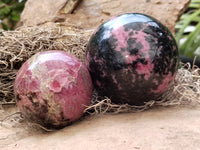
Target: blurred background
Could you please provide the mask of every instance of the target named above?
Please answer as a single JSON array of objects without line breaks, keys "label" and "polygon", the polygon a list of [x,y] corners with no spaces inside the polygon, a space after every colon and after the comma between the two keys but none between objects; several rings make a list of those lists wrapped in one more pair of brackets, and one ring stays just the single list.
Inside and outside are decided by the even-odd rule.
[{"label": "blurred background", "polygon": [[179,47],[179,50],[180,54],[193,58],[194,56],[198,56],[196,57],[200,58],[200,0],[191,0],[191,1],[188,8],[180,18],[178,22],[176,23],[175,30],[176,30],[175,35],[176,40]]},{"label": "blurred background", "polygon": [[[196,58],[200,58],[200,0],[191,0],[189,6],[177,22],[175,28],[175,36],[179,49],[180,54],[188,57],[193,58],[196,56],[198,57]],[[17,24],[20,19],[20,15],[24,8],[25,4],[27,0],[0,0],[0,27],[4,30],[14,30]]]},{"label": "blurred background", "polygon": [[4,29],[5,30],[13,30],[15,26],[20,19],[20,15],[24,8],[25,2],[28,0],[0,0],[0,24],[1,22],[0,28]]}]

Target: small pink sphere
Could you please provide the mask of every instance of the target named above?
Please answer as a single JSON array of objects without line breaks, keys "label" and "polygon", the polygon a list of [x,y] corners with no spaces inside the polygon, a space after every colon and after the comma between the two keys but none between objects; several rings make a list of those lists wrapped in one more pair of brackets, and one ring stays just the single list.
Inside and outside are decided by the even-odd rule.
[{"label": "small pink sphere", "polygon": [[21,67],[17,74],[14,85],[14,89],[16,102],[18,107],[23,114],[28,118],[34,121],[47,127],[63,127],[80,118],[83,114],[84,109],[89,105],[91,100],[93,87],[90,75],[85,65],[77,59],[77,58],[62,51],[52,51],[39,52],[26,61]]}]

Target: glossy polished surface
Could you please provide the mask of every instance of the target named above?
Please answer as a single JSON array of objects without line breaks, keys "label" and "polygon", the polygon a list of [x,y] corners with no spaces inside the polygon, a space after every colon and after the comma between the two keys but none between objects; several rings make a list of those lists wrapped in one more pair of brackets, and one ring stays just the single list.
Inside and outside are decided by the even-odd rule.
[{"label": "glossy polished surface", "polygon": [[150,100],[159,98],[172,84],[175,77],[178,65],[178,51],[176,43],[171,33],[167,28],[154,18],[142,14],[138,14],[126,14],[116,17],[115,17],[101,25],[92,36],[87,47],[86,63],[89,69],[95,87],[101,96],[109,96],[113,102],[122,104],[123,103],[128,103],[132,105],[141,105]]},{"label": "glossy polished surface", "polygon": [[64,126],[76,120],[82,116],[84,108],[90,104],[92,93],[92,83],[90,75],[85,65],[76,58],[64,52],[60,51],[47,51],[38,53],[25,62],[19,70],[15,80],[15,84],[14,88],[16,99],[17,105],[22,113],[27,117],[40,123],[45,126],[60,127]]}]

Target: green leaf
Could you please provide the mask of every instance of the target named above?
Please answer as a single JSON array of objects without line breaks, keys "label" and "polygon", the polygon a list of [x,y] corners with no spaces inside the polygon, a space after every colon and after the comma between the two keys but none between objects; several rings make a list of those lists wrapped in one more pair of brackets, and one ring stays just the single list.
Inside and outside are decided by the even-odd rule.
[{"label": "green leaf", "polygon": [[12,12],[10,18],[11,16],[11,20],[15,21],[19,21],[20,19],[20,15],[14,11]]},{"label": "green leaf", "polygon": [[14,28],[15,25],[20,19],[21,12],[23,11],[25,3],[28,0],[20,0],[22,1],[16,0],[0,0],[0,20],[7,20],[6,22],[4,21],[2,25],[1,21],[0,23],[5,30],[9,29],[9,30]]},{"label": "green leaf", "polygon": [[24,8],[25,2],[26,1],[21,1],[23,2],[17,3],[16,4],[12,6],[12,10],[19,12],[22,12]]},{"label": "green leaf", "polygon": [[183,24],[181,29],[180,29],[176,35],[177,43],[180,44],[179,42],[180,42],[182,36],[183,36],[185,28],[191,23],[191,21],[199,15],[200,15],[200,8],[199,10],[195,12],[188,17],[184,20],[184,24]]},{"label": "green leaf", "polygon": [[2,19],[3,20],[6,16],[4,13],[3,9],[0,9],[0,19]]},{"label": "green leaf", "polygon": [[7,4],[12,2],[12,0],[2,0],[2,2]]},{"label": "green leaf", "polygon": [[7,15],[11,12],[10,11],[9,7],[5,7],[2,9],[4,14]]},{"label": "green leaf", "polygon": [[[198,38],[196,37],[199,36],[200,32],[200,23],[198,23],[194,31],[189,34],[188,39],[184,43],[181,48],[180,51],[183,51],[185,55],[189,57],[193,57],[194,56],[194,52],[200,44],[197,42],[194,41]],[[186,50],[188,51],[185,51]]]},{"label": "green leaf", "polygon": [[[179,49],[180,54],[182,54],[189,57],[193,57],[196,55],[200,55],[194,52],[200,47],[200,0],[191,0],[191,2],[189,5],[189,7],[180,18],[180,19],[176,24],[175,28],[176,30],[176,36],[175,36]],[[190,29],[194,28],[193,30],[185,30],[189,28],[187,27],[190,27]],[[184,41],[184,42],[181,41],[185,40]]]},{"label": "green leaf", "polygon": [[4,30],[8,30],[8,28],[6,24],[2,22],[3,23],[1,23]]}]

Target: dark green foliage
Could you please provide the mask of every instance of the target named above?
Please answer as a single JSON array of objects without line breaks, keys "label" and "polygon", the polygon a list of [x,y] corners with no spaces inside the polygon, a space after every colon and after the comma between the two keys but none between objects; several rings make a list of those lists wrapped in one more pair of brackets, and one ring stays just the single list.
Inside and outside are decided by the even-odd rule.
[{"label": "dark green foliage", "polygon": [[198,48],[199,50],[200,44],[200,0],[192,0],[188,8],[181,17],[179,21],[177,22],[176,27],[176,40],[179,47],[179,50],[180,54],[193,58],[195,56],[200,56],[200,52],[197,51]]},{"label": "dark green foliage", "polygon": [[16,24],[20,19],[20,15],[23,10],[25,3],[28,0],[0,0],[0,14],[1,28],[3,28],[5,30],[10,30],[14,29],[14,28]]}]

